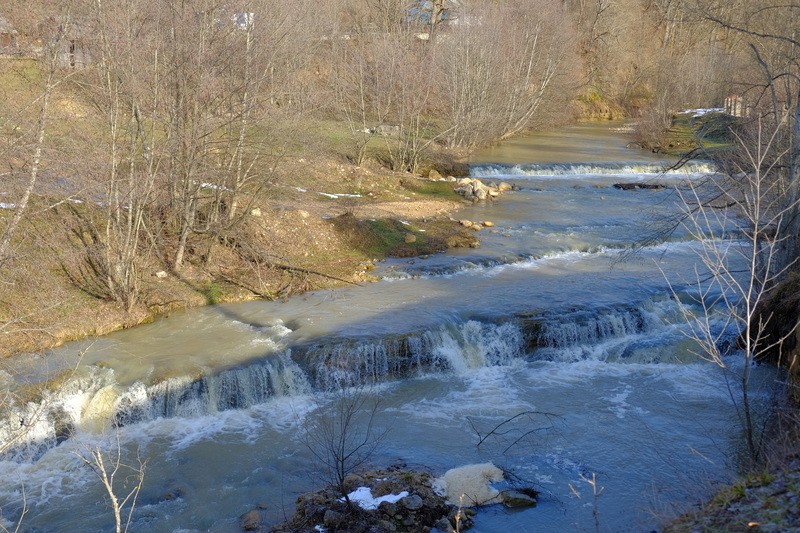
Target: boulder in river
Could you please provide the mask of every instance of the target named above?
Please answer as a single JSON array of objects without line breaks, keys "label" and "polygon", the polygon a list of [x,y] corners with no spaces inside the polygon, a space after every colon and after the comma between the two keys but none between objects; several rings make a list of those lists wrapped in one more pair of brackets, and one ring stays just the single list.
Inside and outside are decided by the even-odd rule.
[{"label": "boulder in river", "polygon": [[[458,522],[461,532],[472,526],[472,518],[470,513],[446,502],[444,496],[438,494],[432,489],[433,479],[428,472],[406,469],[402,465],[386,469],[364,472],[357,476],[347,477],[347,489],[353,489],[349,496],[353,506],[348,507],[341,494],[332,486],[313,493],[304,494],[298,497],[295,516],[285,523],[274,527],[270,531],[279,532],[313,531],[322,528],[329,531],[417,533],[430,530],[435,527],[443,531],[454,531],[456,513],[460,513]],[[364,485],[353,487],[354,482]]]},{"label": "boulder in river", "polygon": [[661,184],[647,183],[617,183],[613,185],[614,188],[622,190],[638,190],[642,189],[649,190],[661,190],[665,188],[665,185]]}]

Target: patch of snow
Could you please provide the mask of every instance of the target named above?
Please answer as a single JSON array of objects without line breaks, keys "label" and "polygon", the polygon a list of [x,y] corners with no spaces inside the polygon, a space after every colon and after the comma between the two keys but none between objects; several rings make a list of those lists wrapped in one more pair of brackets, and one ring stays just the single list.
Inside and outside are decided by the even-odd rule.
[{"label": "patch of snow", "polygon": [[408,222],[403,220],[399,220],[399,222],[403,225],[408,226],[412,225]]},{"label": "patch of snow", "polygon": [[[385,501],[391,503],[395,503],[408,495],[408,491],[403,491],[398,494],[390,494],[376,498],[372,495],[370,487],[360,487],[348,494],[349,499],[363,509],[368,510],[376,510],[380,504]],[[344,502],[344,497],[339,500]]]},{"label": "patch of snow", "polygon": [[335,199],[342,198],[361,198],[362,196],[363,195],[357,194],[343,194],[345,193],[338,194],[334,194],[328,193],[321,192],[317,193],[324,196]]},{"label": "patch of snow", "polygon": [[307,191],[308,190],[301,187],[292,187],[297,191],[302,193],[306,193]]},{"label": "patch of snow", "polygon": [[326,533],[326,532],[325,528],[321,525],[315,525],[314,530],[320,533]]},{"label": "patch of snow", "polygon": [[0,209],[16,209],[16,204],[8,203],[4,203],[0,202]]},{"label": "patch of snow", "polygon": [[205,182],[200,184],[201,188],[204,188],[214,190],[220,190],[226,192],[233,192],[232,189],[222,186],[210,183]]},{"label": "patch of snow", "polygon": [[691,113],[694,118],[700,117],[707,114],[712,113],[723,113],[725,108],[700,108],[694,109],[685,110],[680,113],[687,114]]},{"label": "patch of snow", "polygon": [[83,201],[79,199],[69,198],[68,197],[68,201],[75,204],[82,204],[83,202]]}]

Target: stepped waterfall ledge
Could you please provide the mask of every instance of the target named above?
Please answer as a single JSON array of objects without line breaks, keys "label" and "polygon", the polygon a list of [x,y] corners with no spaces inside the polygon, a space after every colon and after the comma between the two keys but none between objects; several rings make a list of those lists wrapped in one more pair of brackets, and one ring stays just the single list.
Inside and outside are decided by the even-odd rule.
[{"label": "stepped waterfall ledge", "polygon": [[[298,494],[319,489],[319,468],[302,435],[335,409],[343,390],[355,390],[381,405],[369,423],[386,436],[369,459],[377,469],[399,464],[420,465],[439,476],[462,465],[492,463],[540,492],[537,507],[513,513],[499,505],[482,507],[473,518],[477,532],[560,531],[594,527],[595,516],[585,503],[586,481],[596,475],[604,489],[598,504],[603,530],[638,531],[659,527],[653,509],[675,514],[710,494],[711,486],[734,477],[738,435],[724,373],[700,357],[703,347],[691,338],[691,316],[708,321],[718,342],[735,351],[740,329],[726,317],[721,290],[695,281],[713,277],[696,253],[711,242],[727,247],[746,247],[735,220],[722,220],[714,236],[700,236],[679,225],[663,230],[681,211],[680,191],[701,185],[714,168],[702,162],[666,171],[675,163],[626,148],[627,139],[613,128],[589,124],[572,128],[568,137],[553,137],[575,160],[550,162],[540,145],[547,136],[532,137],[504,155],[502,145],[475,156],[471,176],[508,181],[515,187],[498,200],[463,206],[457,218],[493,222],[480,231],[481,247],[409,259],[389,259],[376,267],[377,283],[309,293],[280,302],[221,304],[176,314],[153,323],[14,360],[14,373],[0,374],[2,385],[17,394],[0,415],[0,519],[14,521],[24,514],[28,531],[108,530],[112,518],[101,504],[103,494],[76,454],[86,449],[116,450],[125,458],[148,457],[146,476],[129,531],[241,531],[239,517],[258,506],[258,514],[269,526],[283,522]],[[754,401],[768,403],[777,369],[753,366]],[[520,413],[548,413],[554,422],[544,426]],[[618,183],[653,183],[664,187],[627,189],[612,187]],[[476,431],[503,426],[479,445]],[[736,271],[739,259],[731,253],[727,267]]]}]

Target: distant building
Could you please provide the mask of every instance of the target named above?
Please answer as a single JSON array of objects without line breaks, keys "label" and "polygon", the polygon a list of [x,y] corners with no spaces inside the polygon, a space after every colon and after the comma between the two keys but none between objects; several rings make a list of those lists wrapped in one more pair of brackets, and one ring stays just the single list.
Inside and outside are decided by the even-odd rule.
[{"label": "distant building", "polygon": [[13,27],[8,20],[1,16],[0,17],[0,55],[13,54],[17,53],[19,49],[18,38],[18,32]]},{"label": "distant building", "polygon": [[747,110],[744,105],[744,102],[742,97],[738,95],[732,95],[727,97],[726,96],[724,108],[725,113],[731,116],[738,117],[746,116],[748,114]]},{"label": "distant building", "polygon": [[424,25],[431,25],[432,14],[436,12],[437,8],[441,8],[441,12],[438,16],[436,23],[449,24],[454,23],[458,18],[458,10],[461,6],[459,0],[449,0],[436,3],[431,0],[415,0],[409,6],[406,11],[406,18],[408,23],[420,23]]},{"label": "distant building", "polygon": [[73,68],[84,68],[94,62],[96,44],[92,29],[88,24],[68,19],[55,18],[51,17],[41,27],[40,32],[43,42],[47,43],[46,48],[50,48],[57,56],[57,62],[59,66]]}]

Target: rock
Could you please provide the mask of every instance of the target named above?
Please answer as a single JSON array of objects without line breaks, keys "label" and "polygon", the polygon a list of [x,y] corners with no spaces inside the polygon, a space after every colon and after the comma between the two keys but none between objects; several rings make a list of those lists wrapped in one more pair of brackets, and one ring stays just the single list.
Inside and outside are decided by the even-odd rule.
[{"label": "rock", "polygon": [[428,175],[428,178],[432,181],[441,181],[443,180],[443,176],[437,170],[433,169],[431,169]]},{"label": "rock", "polygon": [[474,224],[469,228],[477,232],[482,230],[482,226],[479,224]]},{"label": "rock", "polygon": [[434,524],[437,530],[442,533],[455,533],[455,530],[447,517],[443,517]]},{"label": "rock", "polygon": [[406,233],[404,237],[404,242],[407,244],[411,244],[416,242],[418,238],[414,235],[410,233]]},{"label": "rock", "polygon": [[532,507],[537,504],[537,500],[533,497],[520,491],[509,490],[507,491],[503,491],[500,495],[504,505],[510,508],[523,508]]},{"label": "rock", "polygon": [[397,531],[397,529],[396,525],[392,522],[388,520],[383,520],[379,522],[382,531],[392,532]]},{"label": "rock", "polygon": [[335,511],[331,509],[327,509],[324,514],[323,524],[326,528],[330,528],[332,529],[340,525],[344,517],[342,513]]},{"label": "rock", "polygon": [[399,135],[400,131],[400,125],[389,125],[381,124],[375,128],[375,132],[379,135],[384,136],[395,136]]},{"label": "rock", "polygon": [[622,190],[637,190],[641,189],[654,190],[660,190],[666,187],[662,184],[640,183],[617,183],[613,185],[614,188]]},{"label": "rock", "polygon": [[401,499],[399,503],[403,505],[406,509],[414,511],[420,509],[424,503],[421,497],[417,494],[412,494]]},{"label": "rock", "polygon": [[262,521],[261,516],[258,510],[252,510],[247,512],[240,516],[240,526],[243,531],[256,531],[260,529],[262,525]]},{"label": "rock", "polygon": [[261,217],[262,215],[260,208],[255,208],[250,211],[250,215],[256,217]]},{"label": "rock", "polygon": [[503,192],[512,190],[513,188],[511,185],[506,182],[501,182],[498,186],[497,188],[501,191]]},{"label": "rock", "polygon": [[457,180],[454,176],[450,175],[448,175],[446,179],[446,181],[451,182],[456,182]]},{"label": "rock", "polygon": [[487,190],[488,188],[481,180],[476,178],[477,179],[473,179],[471,184],[473,189],[473,193],[479,190]]},{"label": "rock", "polygon": [[383,513],[388,516],[393,516],[397,513],[398,509],[396,503],[388,502],[389,501],[384,501],[379,504],[378,509],[381,513]]},{"label": "rock", "polygon": [[176,483],[176,484],[167,487],[167,489],[162,495],[159,500],[159,502],[172,501],[184,498],[187,491],[184,487]]},{"label": "rock", "polygon": [[439,494],[446,496],[450,504],[468,506],[501,503],[500,492],[489,485],[489,482],[503,481],[503,472],[491,463],[467,465],[449,470],[444,475],[434,481],[434,490]]},{"label": "rock", "polygon": [[485,227],[494,227],[494,222],[490,221],[486,220],[488,221],[483,221],[482,224]]},{"label": "rock", "polygon": [[155,277],[159,279],[164,279],[168,277],[168,273],[167,272],[162,270],[155,273]]},{"label": "rock", "polygon": [[474,225],[472,221],[468,220],[460,220],[459,223],[462,226],[468,228],[472,227]]},{"label": "rock", "polygon": [[507,191],[511,186],[506,183],[497,184],[493,182],[488,185],[484,184],[480,179],[463,178],[457,181],[458,185],[454,190],[457,194],[464,196],[465,200],[475,202],[486,200],[488,198],[494,198],[499,197],[503,186]]}]

